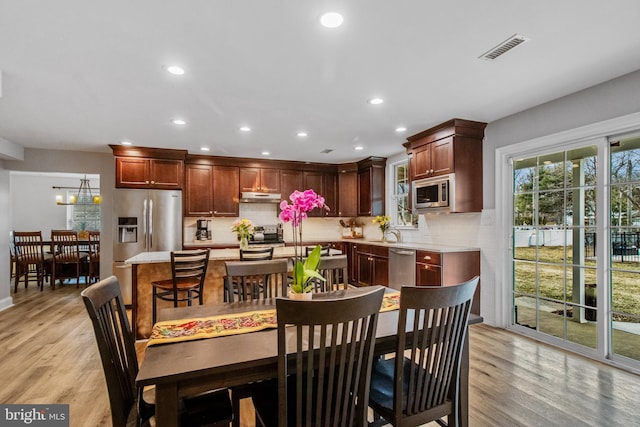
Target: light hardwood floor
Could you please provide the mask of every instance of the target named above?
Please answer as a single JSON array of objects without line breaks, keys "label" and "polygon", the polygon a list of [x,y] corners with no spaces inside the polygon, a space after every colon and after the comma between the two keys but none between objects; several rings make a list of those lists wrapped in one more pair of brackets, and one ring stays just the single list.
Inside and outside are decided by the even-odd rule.
[{"label": "light hardwood floor", "polygon": [[[630,373],[565,352],[506,331],[481,325],[471,327],[470,425],[474,427],[493,426],[597,426],[638,425],[640,418],[640,377]],[[0,370],[0,403],[70,403],[71,426],[95,426],[110,425],[108,396],[91,325],[79,295],[81,290],[72,285],[41,292],[32,285],[26,290],[21,286],[14,298],[15,306],[0,312],[0,340],[2,344]],[[251,400],[244,400],[242,407],[242,426],[253,426]]]}]

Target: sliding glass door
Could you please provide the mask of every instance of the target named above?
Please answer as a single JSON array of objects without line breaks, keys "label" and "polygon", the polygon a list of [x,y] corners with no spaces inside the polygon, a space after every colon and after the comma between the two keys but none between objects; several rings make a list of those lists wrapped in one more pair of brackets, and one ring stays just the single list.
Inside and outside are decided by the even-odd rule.
[{"label": "sliding glass door", "polygon": [[[526,156],[513,160],[512,227],[512,325],[553,343],[590,354],[598,354],[601,358],[618,359],[638,368],[640,359],[640,136],[602,139],[602,143]],[[606,161],[606,168],[599,167],[598,158]],[[598,218],[602,218],[608,224],[598,224]],[[609,212],[599,217],[597,212]],[[607,176],[599,176],[603,170]]]},{"label": "sliding glass door", "polygon": [[597,347],[597,330],[595,323],[598,309],[595,298],[597,263],[593,245],[597,241],[595,210],[597,168],[596,161],[597,150],[595,146],[588,146],[583,148],[520,159],[514,161],[513,226],[513,323],[556,338],[592,348]]}]

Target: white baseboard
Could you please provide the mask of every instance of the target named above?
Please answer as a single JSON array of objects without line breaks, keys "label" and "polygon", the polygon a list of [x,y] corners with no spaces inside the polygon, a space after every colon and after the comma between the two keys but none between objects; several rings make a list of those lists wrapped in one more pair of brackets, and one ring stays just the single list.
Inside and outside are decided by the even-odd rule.
[{"label": "white baseboard", "polygon": [[12,306],[13,306],[13,300],[11,296],[1,299],[0,300],[0,311],[1,311]]}]

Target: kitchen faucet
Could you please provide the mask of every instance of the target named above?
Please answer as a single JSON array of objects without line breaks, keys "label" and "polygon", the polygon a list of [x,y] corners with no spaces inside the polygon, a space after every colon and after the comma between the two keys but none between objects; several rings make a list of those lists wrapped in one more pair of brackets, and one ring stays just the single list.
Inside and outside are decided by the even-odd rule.
[{"label": "kitchen faucet", "polygon": [[402,241],[402,239],[401,234],[399,230],[388,230],[387,232],[390,234],[394,235],[396,238],[396,243],[401,243]]}]

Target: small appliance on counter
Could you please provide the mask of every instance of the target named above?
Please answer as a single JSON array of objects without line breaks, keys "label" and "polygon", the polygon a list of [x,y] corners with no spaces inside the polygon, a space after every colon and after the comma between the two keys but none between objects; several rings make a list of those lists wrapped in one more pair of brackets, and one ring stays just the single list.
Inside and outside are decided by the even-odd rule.
[{"label": "small appliance on counter", "polygon": [[254,226],[254,233],[249,240],[249,244],[284,244],[283,235],[283,228],[281,223],[276,225],[258,225]]},{"label": "small appliance on counter", "polygon": [[211,220],[197,220],[196,236],[196,240],[202,241],[205,240],[212,240],[212,233],[209,227]]}]

